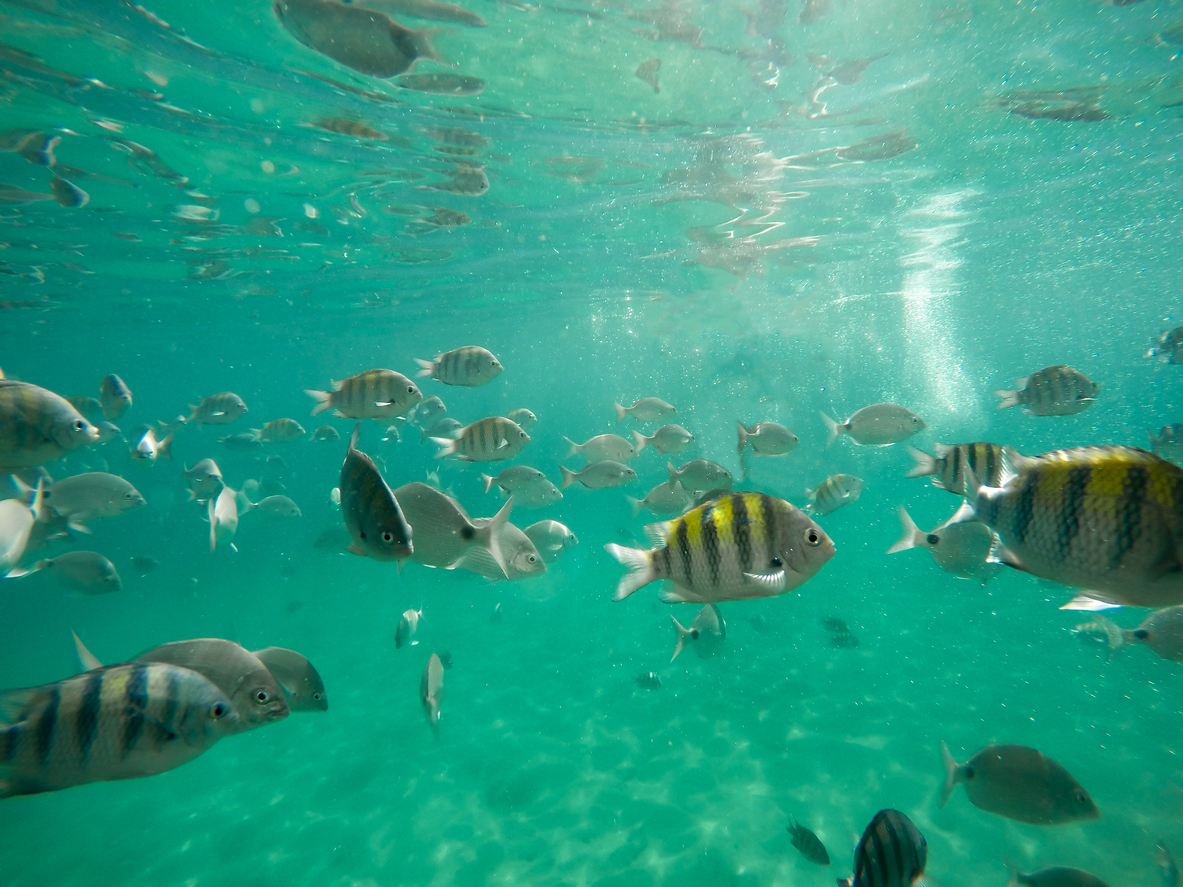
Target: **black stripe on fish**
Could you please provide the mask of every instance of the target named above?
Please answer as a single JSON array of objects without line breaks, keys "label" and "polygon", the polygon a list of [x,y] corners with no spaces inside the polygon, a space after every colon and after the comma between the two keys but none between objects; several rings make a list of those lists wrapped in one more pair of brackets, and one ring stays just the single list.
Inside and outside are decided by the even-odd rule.
[{"label": "black stripe on fish", "polygon": [[1116,522],[1116,537],[1110,566],[1115,569],[1120,567],[1126,553],[1131,550],[1141,532],[1141,512],[1149,478],[1147,470],[1141,466],[1130,466],[1127,472],[1115,516]]},{"label": "black stripe on fish", "polygon": [[[964,486],[962,465],[963,449],[962,445],[955,445],[950,453],[946,455],[947,468],[952,469],[945,473],[947,479],[943,478],[947,489],[956,490]],[[972,448],[969,454],[969,463],[972,468]]]},{"label": "black stripe on fish", "polygon": [[1069,468],[1062,496],[1063,502],[1055,523],[1056,535],[1054,557],[1061,562],[1068,557],[1072,542],[1080,532],[1080,510],[1084,503],[1085,491],[1091,478],[1092,470],[1087,466]]},{"label": "black stripe on fish", "polygon": [[672,575],[672,555],[671,548],[667,545],[655,551],[652,557],[655,559],[658,574],[664,577],[668,577]]},{"label": "black stripe on fish", "polygon": [[1027,537],[1034,515],[1034,499],[1040,476],[1029,477],[1027,482],[1023,484],[1016,502],[1011,531],[1017,544],[1022,544]]},{"label": "black stripe on fish", "polygon": [[76,731],[81,763],[85,767],[91,746],[96,738],[101,708],[101,695],[106,671],[96,670],[86,675],[77,714]]},{"label": "black stripe on fish", "polygon": [[759,520],[762,525],[764,534],[764,561],[770,564],[773,557],[778,555],[776,547],[778,537],[777,532],[777,515],[773,500],[770,496],[761,493],[759,497],[760,509]]},{"label": "black stripe on fish", "polygon": [[126,717],[122,747],[125,756],[131,751],[142,734],[145,721],[145,712],[147,707],[148,665],[139,662],[128,665],[129,671],[124,692]]},{"label": "black stripe on fish", "polygon": [[168,669],[166,677],[165,702],[165,708],[160,721],[163,738],[167,740],[175,739],[176,735],[172,731],[176,720],[180,690],[178,672],[174,669]]},{"label": "black stripe on fish", "polygon": [[740,569],[745,573],[751,572],[753,563],[753,556],[751,544],[751,531],[746,499],[744,495],[740,494],[732,497],[732,520],[733,532],[737,546]]},{"label": "black stripe on fish", "polygon": [[677,547],[681,562],[683,577],[687,582],[693,581],[692,566],[692,555],[688,540],[688,530],[685,520],[679,520],[675,534]]},{"label": "black stripe on fish", "polygon": [[53,745],[55,730],[58,718],[58,711],[61,699],[59,686],[54,684],[49,691],[47,704],[42,710],[33,728],[32,741],[39,763],[44,767],[47,762]]},{"label": "black stripe on fish", "polygon": [[716,586],[719,584],[721,567],[718,530],[715,521],[716,508],[709,505],[703,512],[701,526],[701,542],[704,554],[706,558],[712,585]]}]

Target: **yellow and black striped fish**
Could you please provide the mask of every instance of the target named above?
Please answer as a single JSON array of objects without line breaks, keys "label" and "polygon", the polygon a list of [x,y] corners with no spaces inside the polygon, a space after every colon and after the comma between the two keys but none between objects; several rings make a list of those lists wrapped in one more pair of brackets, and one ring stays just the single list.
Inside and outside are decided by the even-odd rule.
[{"label": "yellow and black striped fish", "polygon": [[445,384],[469,387],[484,385],[502,372],[503,367],[491,352],[481,346],[464,346],[436,356],[434,360],[415,359],[420,366],[419,377],[430,377]]},{"label": "yellow and black striped fish", "polygon": [[935,487],[949,491],[961,496],[965,496],[965,468],[969,467],[983,485],[990,486],[1001,486],[1006,473],[1002,446],[985,442],[974,442],[954,445],[934,444],[936,455],[930,455],[910,445],[906,447],[917,463],[905,474],[908,478],[933,476],[932,483]]},{"label": "yellow and black striped fish", "polygon": [[[1003,545],[999,560],[1040,577],[1082,589],[1084,598],[1124,606],[1160,607],[1183,604],[1183,469],[1146,451],[1132,447],[1102,446],[1062,450],[1035,457],[1023,457],[1008,448],[1005,455],[1019,473],[999,488],[980,485],[971,469],[967,474],[968,500],[977,519],[998,533]],[[1074,601],[1079,608],[1088,601]]]},{"label": "yellow and black striped fish", "polygon": [[369,456],[357,449],[361,426],[359,421],[354,429],[339,480],[340,505],[344,523],[353,540],[348,551],[382,561],[398,560],[410,556],[413,550],[412,532],[395,497]]},{"label": "yellow and black striped fish", "polygon": [[604,549],[629,569],[618,585],[613,600],[621,600],[640,588],[659,579],[669,579],[673,584],[660,592],[662,601],[704,603],[775,596],[804,584],[833,556],[835,549],[827,534],[802,511],[785,501],[759,493],[734,492],[705,503],[678,518],[646,527],[647,534],[658,544],[653,550],[640,550],[609,543]]},{"label": "yellow and black striped fish", "polygon": [[133,662],[102,668],[39,687],[0,693],[0,798],[51,791],[92,782],[133,778],[165,772],[197,757],[234,729],[239,716],[225,694],[205,677],[188,669],[166,664]]},{"label": "yellow and black striped fish", "polygon": [[305,389],[305,393],[318,401],[311,414],[315,415],[330,408],[334,409],[334,415],[347,418],[366,419],[390,419],[404,414],[422,399],[422,395],[415,383],[402,374],[388,369],[371,369],[342,380],[334,380],[332,391]]},{"label": "yellow and black striped fish", "polygon": [[453,454],[460,460],[473,462],[500,461],[512,458],[531,440],[530,436],[512,420],[497,415],[477,421],[463,428],[457,439],[432,438],[441,448],[436,455],[437,460]]}]

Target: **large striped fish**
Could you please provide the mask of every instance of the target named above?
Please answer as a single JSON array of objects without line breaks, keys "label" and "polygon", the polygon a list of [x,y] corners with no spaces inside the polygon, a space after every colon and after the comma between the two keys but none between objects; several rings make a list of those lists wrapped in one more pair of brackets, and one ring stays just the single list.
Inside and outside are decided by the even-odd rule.
[{"label": "large striped fish", "polygon": [[502,372],[503,367],[491,352],[481,346],[465,346],[437,355],[434,360],[415,359],[420,368],[419,377],[430,377],[445,384],[458,386],[473,387],[486,384]]},{"label": "large striped fish", "polygon": [[357,449],[361,427],[360,422],[355,426],[341,472],[339,486],[341,511],[345,525],[353,540],[348,550],[353,553],[366,556],[382,561],[398,560],[410,556],[413,550],[412,532],[395,497],[369,456]]},{"label": "large striped fish", "polygon": [[865,830],[856,848],[854,858],[854,872],[849,879],[838,879],[838,887],[912,887],[926,882],[924,875],[927,857],[927,846],[925,838],[906,815],[897,810],[885,809],[877,813]]},{"label": "large striped fish", "polygon": [[1053,365],[1040,370],[1030,376],[1016,379],[1016,390],[997,390],[993,393],[1000,398],[997,409],[1004,409],[1024,404],[1024,413],[1037,416],[1060,416],[1080,413],[1095,403],[1101,388],[1081,372],[1065,365]]},{"label": "large striped fish", "polygon": [[1130,447],[1104,446],[1062,450],[1035,457],[1023,457],[1008,448],[1005,455],[1018,473],[1000,488],[982,486],[972,471],[966,473],[969,503],[976,519],[990,527],[1002,539],[999,561],[1042,578],[1085,590],[1069,607],[1081,609],[1103,608],[1104,603],[1119,606],[1162,607],[1183,604],[1183,469],[1146,451]]},{"label": "large striped fish", "polygon": [[422,395],[415,383],[402,374],[388,369],[371,369],[342,380],[333,381],[333,391],[305,389],[305,393],[317,400],[311,416],[332,408],[335,416],[360,419],[390,419],[404,414],[422,399]]},{"label": "large striped fish", "polygon": [[827,534],[799,509],[785,501],[759,493],[735,492],[705,503],[678,518],[646,527],[646,533],[658,546],[651,550],[640,550],[609,543],[604,548],[630,570],[619,583],[613,600],[621,600],[640,588],[659,579],[670,579],[673,585],[660,591],[662,601],[704,603],[775,596],[804,584],[833,556],[835,549]]},{"label": "large striped fish", "polygon": [[106,667],[43,686],[0,693],[0,797],[40,793],[92,782],[134,778],[164,772],[194,759],[235,728],[239,716],[224,693],[202,675],[178,666],[135,662]]}]

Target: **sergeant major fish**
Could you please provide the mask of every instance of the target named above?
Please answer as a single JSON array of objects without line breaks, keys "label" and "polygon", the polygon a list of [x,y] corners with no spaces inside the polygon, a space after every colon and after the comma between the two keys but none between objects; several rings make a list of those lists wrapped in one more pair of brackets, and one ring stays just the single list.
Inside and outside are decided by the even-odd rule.
[{"label": "sergeant major fish", "polygon": [[252,429],[251,433],[260,441],[274,443],[290,442],[298,439],[306,433],[304,428],[295,420],[290,418],[280,418],[266,423],[262,429]]},{"label": "sergeant major fish", "polygon": [[322,425],[311,434],[310,439],[319,442],[328,442],[335,441],[340,439],[340,435],[335,428],[329,425]]},{"label": "sergeant major fish", "polygon": [[341,471],[339,489],[341,513],[346,527],[353,541],[349,547],[350,552],[383,561],[399,560],[409,557],[413,552],[412,532],[394,495],[369,456],[357,449],[361,426],[359,421],[355,426]]},{"label": "sergeant major fish", "polygon": [[404,375],[388,369],[371,369],[345,379],[333,381],[333,391],[305,389],[305,393],[317,401],[311,416],[332,408],[335,416],[359,419],[390,419],[404,414],[422,399],[422,394],[416,385]]},{"label": "sergeant major fish", "polygon": [[1003,452],[1004,448],[998,445],[984,442],[952,445],[934,444],[935,457],[909,445],[905,448],[917,463],[905,474],[908,478],[933,476],[932,485],[961,496],[965,496],[965,468],[970,468],[982,483],[988,486],[1000,486],[1007,473]]},{"label": "sergeant major fish", "polygon": [[849,435],[856,444],[868,446],[888,446],[907,439],[927,427],[925,422],[916,414],[902,406],[890,403],[878,403],[857,410],[843,423],[836,422],[823,412],[819,414],[828,428],[827,447],[843,435]]},{"label": "sergeant major fish", "polygon": [[189,404],[191,414],[186,421],[206,425],[223,425],[232,423],[248,411],[247,405],[238,395],[231,392],[222,392],[203,398],[198,405]]},{"label": "sergeant major fish", "polygon": [[432,438],[440,447],[434,458],[441,459],[454,454],[459,460],[472,462],[501,461],[512,458],[530,441],[530,436],[515,423],[503,417],[493,416],[465,426],[456,439]]},{"label": "sergeant major fish", "polygon": [[433,360],[415,359],[421,370],[416,374],[420,377],[429,377],[448,385],[471,387],[481,386],[493,380],[502,372],[503,367],[491,352],[481,346],[464,346],[438,355]]},{"label": "sergeant major fish", "polygon": [[802,855],[807,860],[821,866],[829,866],[831,862],[829,855],[824,845],[814,832],[796,821],[791,820],[790,826],[786,827],[791,837],[791,843]]},{"label": "sergeant major fish", "polygon": [[659,579],[671,579],[671,585],[658,594],[667,603],[686,601],[704,603],[775,596],[804,584],[834,555],[834,547],[827,534],[801,511],[785,501],[758,493],[733,493],[704,504],[674,520],[646,527],[646,533],[658,546],[648,552],[609,543],[604,549],[629,569],[618,585],[613,600],[622,600],[640,588]]},{"label": "sergeant major fish", "polygon": [[823,515],[831,513],[841,507],[857,501],[864,488],[864,482],[859,478],[846,474],[836,474],[827,478],[815,489],[806,489],[805,493],[810,501],[804,508],[805,513]]},{"label": "sergeant major fish", "polygon": [[838,880],[839,887],[925,887],[930,883],[923,877],[927,859],[927,841],[906,815],[897,810],[886,809],[878,812],[864,831],[855,851],[852,877]]},{"label": "sergeant major fish", "polygon": [[998,390],[993,393],[1001,399],[996,409],[1004,409],[1018,405],[1024,405],[1026,414],[1037,416],[1061,416],[1081,413],[1095,402],[1101,388],[1081,372],[1065,365],[1052,365],[1031,375],[1016,380],[1016,390]]}]

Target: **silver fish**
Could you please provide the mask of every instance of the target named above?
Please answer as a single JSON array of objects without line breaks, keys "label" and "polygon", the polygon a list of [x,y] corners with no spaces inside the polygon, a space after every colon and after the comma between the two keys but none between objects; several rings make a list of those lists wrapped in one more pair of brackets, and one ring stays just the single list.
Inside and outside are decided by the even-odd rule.
[{"label": "silver fish", "polygon": [[626,496],[632,507],[634,517],[644,509],[660,517],[682,514],[694,505],[693,498],[677,480],[662,482],[651,489],[643,499]]},{"label": "silver fish", "polygon": [[223,486],[223,477],[221,471],[213,459],[206,458],[201,460],[190,468],[185,468],[183,474],[189,486],[191,500],[204,501],[219,494]]},{"label": "silver fish", "polygon": [[709,603],[700,609],[689,628],[683,627],[672,613],[671,619],[677,635],[677,640],[671,660],[672,662],[690,641],[697,655],[704,658],[715,655],[726,636],[726,623],[715,604]]},{"label": "silver fish", "polygon": [[1106,883],[1096,876],[1079,868],[1060,866],[1048,866],[1031,873],[1024,873],[1013,868],[1007,887],[1016,887],[1021,884],[1025,887],[1109,887]]},{"label": "silver fish", "polygon": [[[458,564],[458,568],[477,573],[494,582],[506,578],[514,580],[546,571],[545,561],[529,537],[519,528],[507,520],[493,532],[504,566],[494,561],[486,547],[473,547]],[[493,519],[478,518],[474,521],[481,529],[490,524]]]},{"label": "silver fish", "polygon": [[738,444],[738,452],[742,455],[746,447],[750,445],[753,455],[776,456],[786,455],[798,446],[800,440],[790,430],[781,425],[771,422],[762,422],[750,427],[746,426],[737,420]]},{"label": "silver fish", "polygon": [[308,659],[296,651],[278,647],[268,647],[253,652],[271,673],[281,687],[290,711],[328,711],[327,693],[320,675]]},{"label": "silver fish", "polygon": [[455,499],[426,484],[415,482],[398,487],[393,494],[414,533],[415,545],[409,559],[427,566],[452,570],[475,546],[484,548],[502,575],[506,574],[506,567],[499,540],[499,531],[509,519],[514,503],[513,499],[508,500],[495,517],[483,526],[471,518]]},{"label": "silver fish", "polygon": [[395,638],[396,648],[400,648],[409,642],[414,646],[418,641],[411,640],[417,631],[419,621],[422,616],[422,610],[407,609],[401,616],[396,629]]},{"label": "silver fish", "polygon": [[190,404],[191,413],[186,421],[206,425],[222,425],[229,424],[235,421],[248,411],[246,404],[238,395],[231,392],[221,392],[202,399],[200,403],[196,405]]},{"label": "silver fish", "polygon": [[629,407],[625,407],[618,403],[614,403],[618,425],[627,416],[631,416],[635,420],[643,422],[650,422],[657,421],[675,413],[676,409],[668,403],[656,397],[647,397],[639,400]]},{"label": "silver fish", "polygon": [[582,454],[589,463],[608,461],[627,463],[636,457],[637,451],[635,447],[621,436],[613,434],[602,434],[593,437],[581,444],[577,444],[568,438],[563,438],[568,448],[563,458],[569,458],[574,455]]},{"label": "silver fish", "polygon": [[174,436],[170,434],[163,439],[157,439],[154,429],[148,426],[141,426],[133,436],[133,443],[129,451],[131,458],[144,464],[151,465],[155,463],[159,457],[163,457],[171,461],[171,446]]},{"label": "silver fish", "polygon": [[114,566],[107,558],[96,552],[90,551],[69,551],[55,558],[39,560],[29,571],[49,571],[61,586],[72,592],[87,595],[103,594],[117,592],[122,588],[121,580]]},{"label": "silver fish", "polygon": [[655,451],[663,455],[678,454],[694,444],[696,437],[680,425],[668,424],[657,429],[651,436],[647,437],[636,431],[633,432],[636,454],[647,446],[652,446]]},{"label": "silver fish", "polygon": [[679,482],[687,492],[694,494],[712,490],[730,490],[733,479],[731,473],[724,467],[712,461],[702,459],[689,461],[676,470],[671,462],[667,462],[670,483]]},{"label": "silver fish", "polygon": [[27,504],[19,499],[10,499],[0,500],[0,577],[16,577],[26,575],[27,571],[17,567],[29,543],[30,536],[43,515],[43,492],[39,481],[32,498],[31,504]]},{"label": "silver fish", "polygon": [[285,495],[275,494],[266,497],[252,504],[249,510],[258,512],[271,517],[288,518],[297,518],[302,516],[302,512],[294,501]]},{"label": "silver fish", "polygon": [[416,407],[413,414],[413,420],[423,431],[422,437],[426,437],[426,433],[432,426],[446,415],[447,408],[442,399],[435,395],[432,395],[423,399]]},{"label": "silver fish", "polygon": [[604,460],[590,463],[577,473],[563,466],[559,466],[562,477],[561,489],[565,489],[576,482],[590,489],[604,489],[622,486],[635,480],[636,472],[628,466],[616,461]]},{"label": "silver fish", "polygon": [[555,561],[566,552],[578,544],[578,539],[574,533],[562,523],[552,520],[542,520],[526,527],[522,530],[534,545],[546,563]]},{"label": "silver fish", "polygon": [[858,445],[875,446],[888,446],[906,439],[927,427],[925,422],[916,414],[902,406],[890,403],[877,403],[856,411],[843,423],[838,423],[823,412],[819,414],[828,428],[827,447],[843,435],[849,435]]},{"label": "silver fish", "polygon": [[542,472],[527,466],[513,466],[502,471],[496,478],[483,474],[481,478],[487,494],[495,484],[503,491],[503,495],[513,495],[518,508],[540,508],[558,501],[562,498],[562,493]]},{"label": "silver fish", "polygon": [[225,485],[216,498],[211,497],[208,502],[208,517],[210,528],[209,545],[212,554],[218,546],[233,545],[233,539],[236,533],[239,519],[238,493]]},{"label": "silver fish", "polygon": [[439,739],[440,700],[442,695],[443,675],[443,667],[438,655],[433,653],[430,657],[422,675],[420,690],[420,699],[428,722],[435,736]]},{"label": "silver fish", "polygon": [[103,417],[108,420],[117,420],[132,404],[132,392],[119,376],[111,374],[104,377],[100,382],[101,405]]},{"label": "silver fish", "polygon": [[524,408],[513,409],[505,417],[518,424],[523,430],[528,431],[538,422],[537,417],[531,410]]},{"label": "silver fish", "polygon": [[485,348],[478,346],[464,346],[439,355],[432,360],[415,359],[421,370],[416,374],[420,377],[430,377],[445,384],[468,387],[480,386],[488,383],[502,372],[503,367],[494,355]]},{"label": "silver fish", "polygon": [[964,503],[953,516],[929,532],[921,531],[911,518],[903,505],[898,506],[903,536],[886,552],[890,554],[917,547],[928,549],[936,563],[945,571],[960,578],[978,580],[983,583],[1005,567],[989,560],[998,538],[987,526],[972,519],[972,511]]},{"label": "silver fish", "polygon": [[147,502],[140,492],[129,482],[123,478],[104,472],[89,472],[64,478],[54,483],[45,494],[44,501],[53,514],[64,519],[76,528],[83,527],[92,520],[117,516],[131,509],[144,506]]},{"label": "silver fish", "polygon": [[55,393],[31,384],[0,378],[0,473],[9,473],[23,468],[37,466],[56,459],[81,446],[88,446],[98,440],[99,431],[65,400]]}]

